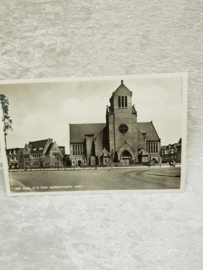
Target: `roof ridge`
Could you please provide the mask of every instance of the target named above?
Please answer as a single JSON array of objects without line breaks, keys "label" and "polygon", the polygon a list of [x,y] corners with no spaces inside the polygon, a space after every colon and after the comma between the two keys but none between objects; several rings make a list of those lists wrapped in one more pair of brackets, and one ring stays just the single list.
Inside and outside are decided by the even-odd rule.
[{"label": "roof ridge", "polygon": [[127,90],[131,92],[132,94],[132,92],[123,82],[123,80],[122,80],[120,85],[118,86],[114,92],[116,92],[121,86],[125,86],[123,87],[127,88]]},{"label": "roof ridge", "polygon": [[155,131],[158,138],[160,139],[160,138],[156,130],[152,121],[151,122],[151,123]]},{"label": "roof ridge", "polygon": [[48,141],[50,139],[42,139],[44,140],[31,141],[29,141],[29,143],[42,141]]}]

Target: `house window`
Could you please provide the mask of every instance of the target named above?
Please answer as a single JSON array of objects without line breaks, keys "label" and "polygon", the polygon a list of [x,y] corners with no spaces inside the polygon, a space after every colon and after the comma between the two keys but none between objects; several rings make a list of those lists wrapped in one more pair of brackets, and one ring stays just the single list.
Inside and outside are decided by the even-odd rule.
[{"label": "house window", "polygon": [[127,108],[127,96],[118,96],[118,107],[121,108]]},{"label": "house window", "polygon": [[123,135],[128,131],[128,127],[124,124],[122,124],[121,126],[120,124],[119,130]]}]

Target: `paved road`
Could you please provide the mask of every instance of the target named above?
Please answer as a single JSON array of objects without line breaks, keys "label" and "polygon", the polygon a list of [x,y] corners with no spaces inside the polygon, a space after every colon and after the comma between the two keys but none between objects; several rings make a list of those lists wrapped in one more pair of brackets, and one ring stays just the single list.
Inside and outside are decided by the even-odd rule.
[{"label": "paved road", "polygon": [[[9,174],[11,181],[12,191],[18,192],[27,191],[35,191],[39,192],[50,191],[60,191],[103,190],[122,190],[145,189],[176,189],[180,188],[180,177],[153,175],[151,173],[155,174],[155,170],[163,175],[167,168],[151,168],[145,167],[143,168],[136,168],[132,169],[130,168],[98,170],[61,171],[44,171],[10,172]],[[174,168],[170,168],[171,172],[173,172]],[[146,174],[150,172],[150,175]]]}]

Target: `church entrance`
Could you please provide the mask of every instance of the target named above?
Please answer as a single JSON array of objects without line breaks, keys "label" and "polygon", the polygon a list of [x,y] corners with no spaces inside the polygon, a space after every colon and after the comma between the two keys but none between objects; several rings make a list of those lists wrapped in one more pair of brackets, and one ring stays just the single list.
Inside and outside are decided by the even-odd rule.
[{"label": "church entrance", "polygon": [[129,165],[131,163],[132,157],[129,151],[126,150],[122,152],[121,157],[121,164],[124,165]]},{"label": "church entrance", "polygon": [[110,160],[108,155],[107,154],[103,154],[100,158],[100,164],[104,166],[110,165],[109,164]]},{"label": "church entrance", "polygon": [[78,166],[80,167],[82,162],[80,161],[82,160],[78,160]]}]

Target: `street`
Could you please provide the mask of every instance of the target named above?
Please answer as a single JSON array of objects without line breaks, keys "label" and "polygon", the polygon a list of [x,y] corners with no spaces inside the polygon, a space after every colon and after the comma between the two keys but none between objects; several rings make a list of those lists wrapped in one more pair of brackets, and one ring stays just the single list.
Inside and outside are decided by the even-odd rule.
[{"label": "street", "polygon": [[172,168],[166,167],[162,168],[156,167],[151,168],[145,167],[140,167],[138,168],[114,168],[112,169],[108,168],[97,170],[92,169],[90,170],[86,169],[63,171],[35,171],[9,172],[11,191],[16,192],[24,192],[67,191],[73,191],[104,190],[129,190],[152,189],[180,189],[180,168]]}]

